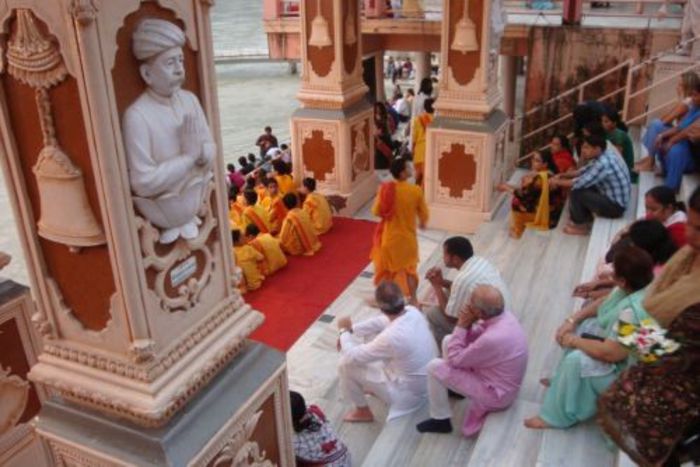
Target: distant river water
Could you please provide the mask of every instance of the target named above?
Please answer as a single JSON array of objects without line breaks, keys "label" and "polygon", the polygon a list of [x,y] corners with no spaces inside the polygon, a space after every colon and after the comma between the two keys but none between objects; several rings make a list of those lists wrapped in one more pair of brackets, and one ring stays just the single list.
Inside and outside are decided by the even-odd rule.
[{"label": "distant river water", "polygon": [[[218,90],[224,157],[227,162],[232,162],[240,156],[256,150],[254,143],[264,126],[270,125],[281,143],[289,141],[289,123],[292,113],[299,105],[295,97],[299,84],[299,75],[290,75],[287,63],[240,63],[242,64],[217,65]],[[220,0],[215,3],[211,16],[215,51],[247,51],[254,50],[267,51],[267,40],[262,23],[262,0]]]}]

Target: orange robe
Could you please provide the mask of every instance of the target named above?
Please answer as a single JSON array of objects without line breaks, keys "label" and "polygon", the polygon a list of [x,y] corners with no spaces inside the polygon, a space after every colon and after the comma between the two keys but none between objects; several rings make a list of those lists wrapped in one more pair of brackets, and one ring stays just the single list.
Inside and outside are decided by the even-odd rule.
[{"label": "orange robe", "polygon": [[258,196],[258,203],[256,204],[263,206],[267,211],[269,208],[269,203],[270,205],[269,197],[267,191],[267,189],[263,186],[257,186],[256,185],[255,190]]},{"label": "orange robe", "polygon": [[277,233],[281,230],[282,224],[286,216],[288,211],[282,200],[282,197],[279,195],[273,198],[270,198],[269,217],[271,228],[271,233]]},{"label": "orange robe", "polygon": [[283,249],[287,254],[294,255],[302,255],[311,256],[321,249],[321,245],[310,218],[306,212],[298,208],[289,211],[283,223],[279,237]]},{"label": "orange robe", "polygon": [[244,206],[240,203],[240,199],[238,199],[234,202],[229,202],[229,212],[230,230],[240,230],[241,226],[241,217],[243,212]]},{"label": "orange robe", "polygon": [[332,214],[330,206],[325,196],[318,193],[314,192],[307,195],[303,205],[303,210],[309,214],[317,234],[320,235],[326,233],[332,226]]},{"label": "orange robe", "polygon": [[371,256],[375,271],[374,281],[376,285],[385,280],[391,280],[397,283],[406,296],[410,296],[409,276],[418,284],[417,266],[419,262],[416,219],[420,219],[421,223],[426,223],[428,219],[428,209],[424,199],[422,190],[417,186],[404,181],[391,181],[381,185],[372,209],[373,214],[382,218],[375,234]]},{"label": "orange robe", "polygon": [[260,270],[259,263],[264,260],[264,256],[258,251],[250,245],[244,245],[240,246],[234,246],[234,256],[236,264],[240,267],[244,277],[239,285],[240,290],[244,293],[248,291],[258,289],[262,284],[264,277]]},{"label": "orange robe", "polygon": [[253,224],[257,226],[261,233],[267,233],[271,232],[271,226],[268,214],[264,208],[258,204],[254,206],[247,206],[243,211],[240,223],[242,232],[245,232],[245,230],[249,224]]},{"label": "orange robe", "polygon": [[286,193],[292,193],[296,191],[296,185],[291,175],[276,175],[275,178],[278,184],[279,191],[283,197]]},{"label": "orange robe", "polygon": [[266,276],[268,276],[287,265],[287,258],[282,250],[280,240],[274,237],[270,234],[260,234],[253,240],[249,244],[263,255],[265,259],[260,264],[261,272]]}]

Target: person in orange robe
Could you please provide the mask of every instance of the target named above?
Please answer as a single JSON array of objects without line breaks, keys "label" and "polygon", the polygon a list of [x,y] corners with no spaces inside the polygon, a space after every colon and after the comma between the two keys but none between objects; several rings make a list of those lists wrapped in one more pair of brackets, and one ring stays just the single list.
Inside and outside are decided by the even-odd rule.
[{"label": "person in orange robe", "polygon": [[254,189],[258,195],[258,204],[260,205],[267,211],[269,210],[270,202],[268,195],[266,183],[268,177],[267,173],[264,168],[259,168],[256,177],[256,184]]},{"label": "person in orange robe", "polygon": [[325,233],[330,230],[333,224],[331,208],[325,196],[315,191],[316,187],[316,181],[312,178],[304,178],[300,191],[305,197],[302,209],[309,214],[317,234],[320,235]]},{"label": "person in orange robe", "polygon": [[291,167],[280,159],[273,160],[273,167],[275,174],[274,178],[276,179],[280,192],[283,196],[289,193],[292,193],[296,191],[296,185],[291,174]]},{"label": "person in orange robe", "polygon": [[289,193],[284,196],[283,201],[288,211],[287,216],[285,217],[279,237],[283,249],[287,254],[311,256],[321,249],[321,245],[310,218],[307,213],[298,207],[299,202],[295,193]]},{"label": "person in orange robe", "polygon": [[287,259],[281,247],[280,240],[267,233],[261,233],[254,224],[249,224],[245,230],[247,243],[261,253],[266,258],[259,264],[262,274],[267,277],[287,265]]},{"label": "person in orange robe", "polygon": [[241,202],[239,195],[239,190],[237,186],[234,185],[230,187],[229,194],[229,214],[230,228],[231,230],[240,228],[241,217],[244,207]]},{"label": "person in orange robe", "polygon": [[264,260],[263,254],[244,242],[240,230],[232,230],[233,253],[236,264],[240,267],[243,275],[239,288],[242,293],[260,288],[265,276],[261,273],[259,264]]},{"label": "person in orange robe", "polygon": [[396,282],[401,288],[403,292],[414,304],[416,300],[416,291],[418,283],[417,267],[419,259],[416,223],[417,218],[421,229],[425,228],[429,214],[421,188],[406,181],[409,176],[405,159],[396,159],[392,162],[390,170],[395,180],[386,182],[381,185],[372,208],[373,214],[381,218],[375,232],[371,255],[375,270],[374,281],[376,285],[386,280]]},{"label": "person in orange robe", "polygon": [[242,213],[240,225],[243,231],[251,224],[255,225],[263,233],[269,233],[271,229],[268,213],[262,206],[258,204],[258,196],[256,192],[252,190],[246,190],[243,194],[245,202],[245,207]]},{"label": "person in orange robe", "polygon": [[283,222],[287,214],[287,209],[283,202],[282,197],[279,193],[279,189],[277,181],[273,178],[268,180],[267,187],[270,203],[268,211],[272,234],[276,234],[280,232]]},{"label": "person in orange robe", "polygon": [[427,132],[428,126],[432,123],[434,111],[433,106],[433,99],[425,99],[424,106],[424,110],[418,116],[414,117],[412,124],[411,142],[413,150],[413,161],[415,172],[415,176],[416,184],[422,187],[425,161]]}]

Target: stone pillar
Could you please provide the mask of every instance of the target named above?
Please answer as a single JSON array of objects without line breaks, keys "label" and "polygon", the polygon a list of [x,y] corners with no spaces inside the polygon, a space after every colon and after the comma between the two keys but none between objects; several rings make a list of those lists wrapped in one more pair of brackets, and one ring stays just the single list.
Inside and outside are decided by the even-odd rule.
[{"label": "stone pillar", "polygon": [[505,24],[500,0],[444,0],[441,52],[441,74],[439,84],[439,95],[436,105],[437,116],[428,131],[425,176],[426,199],[431,210],[431,226],[452,231],[472,232],[485,220],[490,218],[499,201],[495,186],[503,180],[509,167],[505,149],[506,114],[496,108],[503,102],[498,77],[498,61],[501,37]]},{"label": "stone pillar", "polygon": [[[142,2],[138,1],[57,0],[52,2],[19,0],[0,5],[4,34],[10,46],[1,50],[4,67],[0,76],[0,156],[28,265],[36,308],[32,320],[43,341],[42,350],[28,377],[56,397],[45,403],[37,421],[37,432],[50,447],[57,465],[161,465],[218,463],[239,454],[293,466],[284,355],[247,341],[247,336],[263,322],[263,316],[245,304],[236,287],[241,273],[232,260],[210,22],[211,0]],[[187,182],[150,196],[138,193],[128,168],[135,162],[124,138],[126,110],[151,95],[150,110],[165,106],[167,118],[182,119],[175,140],[157,141],[169,162],[184,161],[190,153],[212,165],[189,169]],[[147,93],[132,46],[133,32],[145,18],[163,19],[181,30],[166,37],[177,42],[184,31],[183,62],[186,78],[176,100]],[[197,225],[185,232],[184,226],[171,242],[166,235],[175,212],[193,212],[187,223]],[[151,126],[140,127],[153,137]],[[176,209],[166,209],[174,198]]]},{"label": "stone pillar", "polygon": [[292,116],[292,147],[294,176],[298,184],[306,176],[317,180],[319,191],[335,198],[341,215],[351,215],[365,204],[375,193],[377,181],[372,172],[372,158],[374,151],[371,105],[366,101],[367,87],[363,81],[360,29],[359,0],[302,0],[301,7],[302,69],[301,88],[297,96],[302,106]]},{"label": "stone pillar", "polygon": [[365,16],[368,18],[383,18],[386,14],[386,2],[383,0],[364,0]]},{"label": "stone pillar", "polygon": [[376,53],[375,58],[375,65],[376,87],[376,95],[375,97],[377,102],[384,102],[387,100],[386,96],[385,83],[384,68],[385,64],[384,57],[385,55],[383,50]]},{"label": "stone pillar", "polygon": [[[511,121],[515,116],[515,106],[517,86],[517,68],[518,56],[503,55],[501,58],[501,71],[503,91],[504,100],[503,109],[507,116]],[[511,130],[510,136],[512,139],[513,135]]]},{"label": "stone pillar", "polygon": [[425,78],[431,78],[431,52],[414,52],[415,80],[415,91],[417,95],[420,85],[421,81]]}]

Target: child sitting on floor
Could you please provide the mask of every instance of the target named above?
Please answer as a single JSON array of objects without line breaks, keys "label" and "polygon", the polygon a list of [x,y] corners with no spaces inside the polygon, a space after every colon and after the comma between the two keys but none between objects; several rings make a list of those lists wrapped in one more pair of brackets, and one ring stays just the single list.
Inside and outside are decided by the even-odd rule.
[{"label": "child sitting on floor", "polygon": [[290,255],[300,255],[311,256],[320,250],[321,244],[308,214],[300,208],[298,199],[296,193],[289,193],[283,196],[284,205],[288,211],[284,220],[282,226],[279,236],[283,250]]},{"label": "child sitting on floor", "polygon": [[332,214],[330,206],[325,196],[316,192],[316,179],[305,177],[299,192],[305,195],[303,206],[303,210],[307,212],[311,220],[318,235],[324,234],[331,229],[333,223],[332,218]]},{"label": "child sitting on floor", "polygon": [[278,234],[281,230],[282,224],[287,214],[287,209],[283,201],[282,196],[279,192],[278,182],[273,178],[267,179],[267,190],[269,202],[268,213],[273,235],[274,234]]},{"label": "child sitting on floor", "polygon": [[239,227],[241,221],[241,217],[244,207],[240,202],[239,197],[239,189],[236,185],[232,185],[229,189],[228,197],[229,203],[229,213],[230,229],[235,229]]},{"label": "child sitting on floor", "polygon": [[301,467],[321,466],[334,467],[351,467],[351,455],[344,443],[340,440],[320,408],[314,405],[307,407],[302,395],[294,391],[290,391],[290,397],[293,427],[294,429],[293,444],[296,460],[296,466]]},{"label": "child sitting on floor", "polygon": [[267,277],[287,265],[287,259],[280,245],[280,240],[267,233],[261,233],[255,224],[251,224],[246,227],[246,242],[264,256],[264,260],[259,263],[262,274]]},{"label": "child sitting on floor", "polygon": [[233,252],[236,264],[240,267],[243,276],[239,286],[242,293],[260,288],[265,277],[261,274],[259,264],[265,259],[262,253],[244,242],[240,230],[232,230]]}]

